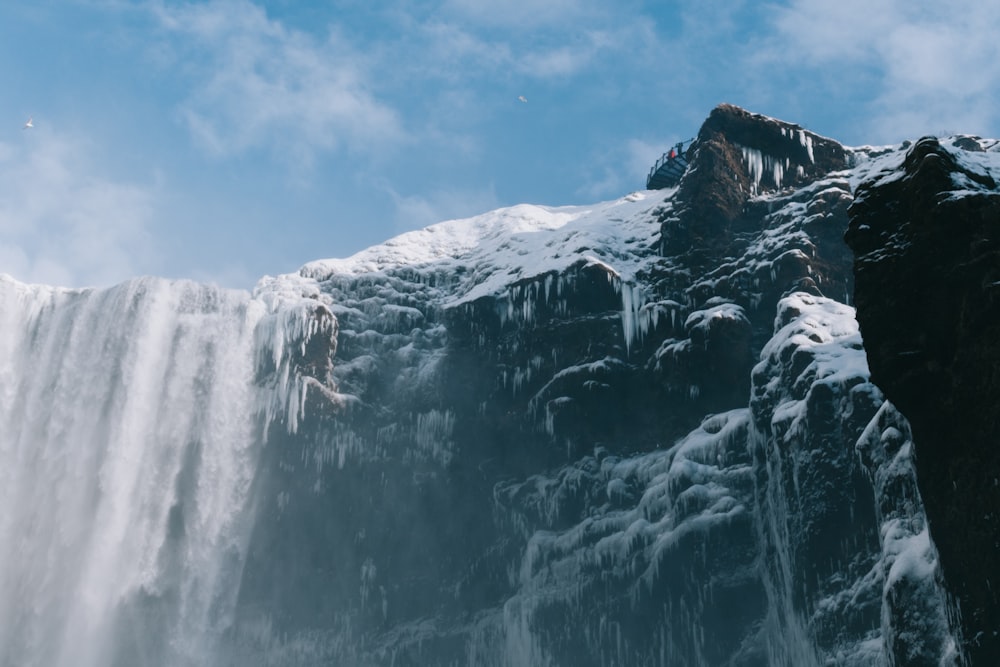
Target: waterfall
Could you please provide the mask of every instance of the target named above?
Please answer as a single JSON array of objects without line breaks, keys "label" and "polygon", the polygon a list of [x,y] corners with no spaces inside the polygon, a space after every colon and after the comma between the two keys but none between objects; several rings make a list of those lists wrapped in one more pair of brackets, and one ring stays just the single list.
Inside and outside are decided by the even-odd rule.
[{"label": "waterfall", "polygon": [[783,469],[789,461],[783,460],[782,453],[756,428],[749,428],[749,448],[753,453],[758,471],[757,480],[761,486],[756,489],[758,508],[756,525],[761,552],[761,574],[768,603],[763,629],[767,652],[768,665],[799,667],[817,667],[821,664],[815,644],[802,613],[795,603],[796,570],[794,566],[793,526],[797,515],[787,489],[792,473]]},{"label": "waterfall", "polygon": [[295,322],[308,336],[316,327],[300,326],[311,311],[282,302],[183,281],[141,278],[105,290],[75,290],[23,284],[0,275],[0,664],[27,667],[205,664],[215,641],[229,627],[251,523],[252,484],[277,390],[297,397],[303,384],[298,378],[278,388],[258,381],[256,374],[263,347],[273,346],[275,323]]}]

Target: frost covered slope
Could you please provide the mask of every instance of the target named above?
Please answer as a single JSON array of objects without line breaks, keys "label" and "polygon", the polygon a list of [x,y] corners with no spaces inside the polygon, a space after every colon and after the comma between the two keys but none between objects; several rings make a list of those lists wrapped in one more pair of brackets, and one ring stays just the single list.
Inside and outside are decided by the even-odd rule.
[{"label": "frost covered slope", "polygon": [[455,272],[458,268],[473,275],[459,290],[458,298],[469,299],[494,294],[520,279],[552,271],[561,271],[582,258],[599,263],[604,254],[623,261],[622,270],[631,275],[635,270],[635,254],[642,254],[640,244],[649,240],[650,211],[666,198],[663,192],[637,192],[621,199],[585,207],[554,207],[522,205],[501,209],[468,219],[448,221],[403,234],[345,259],[320,260],[303,266],[302,274],[320,280],[329,275],[356,275],[402,269]]},{"label": "frost covered slope", "polygon": [[[340,327],[332,380],[347,409],[316,407],[309,428],[323,435],[274,453],[272,492],[284,516],[312,516],[261,536],[260,561],[247,565],[257,581],[268,581],[273,561],[314,573],[311,585],[345,591],[345,597],[323,613],[271,585],[246,593],[247,609],[302,607],[296,621],[246,611],[241,624],[285,637],[303,624],[317,630],[308,646],[316,655],[446,664],[888,664],[913,659],[956,660],[935,562],[913,491],[906,422],[883,403],[868,378],[850,309],[828,300],[849,301],[853,288],[850,253],[841,240],[854,187],[873,174],[898,168],[903,148],[846,148],[793,125],[722,106],[706,122],[688,156],[691,168],[677,189],[640,193],[592,207],[514,207],[404,235],[348,259],[313,262],[296,275],[263,281],[257,292],[296,287],[315,293],[336,316]],[[347,569],[333,573],[286,546],[311,540],[317,530],[355,545],[326,547]],[[341,515],[330,507],[356,506],[362,497],[365,520]],[[925,610],[918,618],[906,615],[906,604]],[[796,321],[800,334],[780,334]],[[272,645],[284,657],[294,648]]]},{"label": "frost covered slope", "polygon": [[[416,274],[419,280],[434,281],[438,275],[451,282],[448,289],[436,293],[435,306],[446,308],[506,293],[514,286],[549,276],[543,299],[557,299],[562,286],[552,284],[574,269],[598,268],[606,272],[608,281],[619,291],[623,285],[632,285],[652,254],[651,242],[656,233],[656,217],[669,199],[669,192],[635,192],[621,199],[585,207],[551,207],[522,205],[501,209],[468,219],[443,222],[421,230],[407,233],[345,259],[323,260],[307,264],[299,275],[321,282],[327,279],[406,273]],[[635,335],[624,322],[627,341]],[[627,304],[629,316],[636,306]],[[631,292],[626,290],[623,299],[631,298]]]}]

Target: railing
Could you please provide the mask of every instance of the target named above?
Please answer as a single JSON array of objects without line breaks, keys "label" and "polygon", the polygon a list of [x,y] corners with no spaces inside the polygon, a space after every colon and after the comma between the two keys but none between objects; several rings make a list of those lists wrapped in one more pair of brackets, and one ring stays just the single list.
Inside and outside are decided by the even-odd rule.
[{"label": "railing", "polygon": [[683,164],[678,165],[682,173],[687,164],[686,158],[682,157],[685,143],[690,147],[690,143],[695,139],[692,138],[674,145],[671,150],[664,153],[656,162],[647,176],[647,189],[654,177],[660,169],[680,158]]}]

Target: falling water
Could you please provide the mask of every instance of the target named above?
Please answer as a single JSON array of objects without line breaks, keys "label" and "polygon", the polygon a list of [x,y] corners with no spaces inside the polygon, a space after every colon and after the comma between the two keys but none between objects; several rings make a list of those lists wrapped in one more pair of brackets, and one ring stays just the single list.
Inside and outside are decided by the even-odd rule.
[{"label": "falling water", "polygon": [[0,275],[0,664],[30,667],[205,664],[214,642],[228,626],[248,538],[252,482],[264,432],[262,412],[274,402],[273,389],[254,382],[261,347],[273,344],[273,334],[260,335],[289,317],[275,317],[274,306],[242,292],[150,278],[134,280],[106,290],[72,290],[22,284]]},{"label": "falling water", "polygon": [[794,601],[794,587],[795,577],[792,529],[795,514],[787,494],[789,472],[783,469],[785,464],[777,447],[772,446],[764,434],[752,426],[749,430],[749,446],[757,459],[754,464],[766,471],[763,481],[763,487],[756,490],[758,497],[757,530],[762,552],[761,573],[768,604],[763,630],[769,665],[795,667],[812,667],[821,665],[814,642],[806,626],[806,621]]}]

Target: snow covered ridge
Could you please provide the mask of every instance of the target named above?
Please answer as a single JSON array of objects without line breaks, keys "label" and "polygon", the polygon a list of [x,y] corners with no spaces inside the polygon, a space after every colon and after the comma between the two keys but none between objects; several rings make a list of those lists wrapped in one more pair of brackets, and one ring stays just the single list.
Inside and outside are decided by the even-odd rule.
[{"label": "snow covered ridge", "polygon": [[[934,140],[955,160],[958,170],[953,176],[956,193],[952,196],[961,196],[962,191],[975,192],[994,191],[991,187],[984,185],[981,179],[973,178],[977,176],[1000,183],[1000,140],[967,135],[956,135]],[[857,155],[871,155],[874,159],[863,161],[857,165],[855,177],[851,179],[853,188],[865,181],[870,181],[873,188],[894,182],[907,176],[903,166],[912,143],[905,142],[901,147],[861,147],[853,149]]]},{"label": "snow covered ridge", "polygon": [[573,269],[596,267],[606,274],[608,282],[621,299],[622,325],[626,346],[643,333],[645,326],[644,316],[657,317],[659,313],[643,313],[644,298],[635,278],[652,257],[659,228],[657,217],[677,189],[654,192],[636,192],[616,200],[587,206],[550,207],[525,204],[496,210],[472,218],[442,222],[417,231],[408,232],[345,259],[322,259],[303,266],[298,275],[264,279],[254,292],[261,296],[276,289],[283,293],[316,294],[317,286],[328,281],[405,274],[410,282],[431,284],[442,278],[449,283],[446,289],[435,290],[431,299],[435,308],[453,308],[487,297],[506,296],[497,313],[503,321],[531,320],[537,301],[557,303],[571,287]]},{"label": "snow covered ridge", "polygon": [[[677,188],[655,191],[639,191],[615,200],[584,206],[547,206],[523,204],[491,211],[471,218],[446,221],[400,235],[345,258],[320,259],[304,265],[296,276],[266,277],[254,292],[261,297],[271,292],[318,295],[317,285],[335,276],[356,277],[410,269],[425,274],[450,273],[463,276],[441,305],[451,306],[503,293],[509,285],[548,274],[559,274],[581,261],[602,266],[623,283],[632,284],[647,262],[659,234],[658,220],[671,205]],[[891,169],[893,165],[880,154],[888,150],[863,147],[851,149],[860,168],[850,171],[852,186],[876,169]],[[747,169],[758,181],[764,159],[757,149],[744,148]],[[793,139],[807,148],[813,144],[808,133],[798,132]],[[633,295],[622,293],[623,301]],[[873,163],[873,155],[882,157]]]},{"label": "snow covered ridge", "polygon": [[318,260],[305,265],[300,271],[300,276],[321,282],[334,275],[354,276],[410,268],[429,272],[464,268],[468,276],[447,305],[452,305],[499,293],[509,284],[550,272],[561,272],[582,258],[597,264],[609,264],[617,274],[630,278],[637,267],[642,242],[647,244],[657,227],[653,213],[674,190],[657,192],[636,192],[617,200],[586,206],[551,207],[525,204],[499,209],[471,218],[441,222],[423,229],[406,233],[344,259]]},{"label": "snow covered ridge", "polygon": [[[500,307],[502,320],[530,319],[537,301],[548,301],[554,292],[563,292],[562,279],[572,267],[600,267],[621,299],[622,329],[626,347],[642,337],[662,314],[669,318],[671,313],[649,302],[651,296],[638,279],[656,259],[654,252],[660,236],[660,222],[675,205],[676,188],[635,192],[619,199],[586,206],[547,206],[524,204],[503,208],[465,219],[446,221],[400,235],[348,257],[316,260],[303,266],[297,274],[263,278],[253,293],[259,298],[315,298],[336,309],[321,284],[333,279],[353,279],[405,273],[418,282],[433,282],[442,275],[451,283],[432,298],[438,308],[450,308],[488,297],[507,297],[506,307]],[[893,147],[845,147],[852,167],[834,175],[848,182],[851,189],[873,177],[890,178],[897,174],[908,145]],[[784,169],[795,165],[761,153],[760,149],[738,145],[754,189],[751,199],[762,201],[780,200],[794,190],[782,187]],[[967,148],[974,144],[982,153],[966,153],[971,164],[1000,173],[1000,147],[994,142],[959,136],[947,140],[951,146]],[[824,140],[806,131],[780,127],[777,131],[784,140],[801,148],[808,161],[812,161],[814,141]],[[757,194],[756,189],[764,172],[769,172],[779,190]],[[764,118],[779,127],[780,121]]]}]

